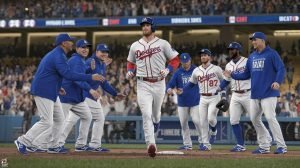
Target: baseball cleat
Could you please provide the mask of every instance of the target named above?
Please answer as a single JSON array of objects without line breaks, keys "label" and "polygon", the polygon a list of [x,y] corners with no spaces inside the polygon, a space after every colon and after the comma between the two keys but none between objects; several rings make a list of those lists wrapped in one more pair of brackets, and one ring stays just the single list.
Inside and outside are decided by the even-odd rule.
[{"label": "baseball cleat", "polygon": [[44,153],[48,151],[46,149],[42,149],[35,147],[26,147],[26,150],[31,153]]},{"label": "baseball cleat", "polygon": [[192,150],[192,146],[186,145],[182,145],[184,146],[181,146],[177,149],[180,150]]},{"label": "baseball cleat", "polygon": [[26,146],[17,140],[14,141],[14,142],[16,146],[18,151],[20,152],[18,153],[24,154],[22,155],[28,154],[26,150]]},{"label": "baseball cleat", "polygon": [[76,147],[75,150],[75,152],[81,152],[90,151],[92,148],[87,145],[80,147]]},{"label": "baseball cleat", "polygon": [[260,148],[255,149],[257,150],[252,151],[252,154],[266,154],[270,153],[270,149],[263,149],[259,147]]},{"label": "baseball cleat", "polygon": [[149,156],[153,158],[156,156],[156,145],[154,144],[149,144],[148,147],[147,151]]},{"label": "baseball cleat", "polygon": [[69,150],[63,147],[65,146],[59,146],[61,147],[52,148],[48,148],[47,152],[50,154],[66,154],[68,151]]},{"label": "baseball cleat", "polygon": [[209,132],[210,137],[209,142],[210,144],[214,144],[215,140],[216,140],[217,130],[214,132],[211,130]]},{"label": "baseball cleat", "polygon": [[109,152],[110,150],[109,149],[100,147],[96,148],[92,148],[90,147],[89,151],[92,152]]},{"label": "baseball cleat", "polygon": [[202,151],[210,151],[211,150],[211,146],[206,145],[202,144],[199,145],[199,150]]},{"label": "baseball cleat", "polygon": [[278,147],[274,152],[274,154],[283,154],[287,153],[287,149],[282,147]]},{"label": "baseball cleat", "polygon": [[237,145],[233,147],[230,151],[233,152],[242,152],[246,151],[246,148],[244,146],[237,144]]},{"label": "baseball cleat", "polygon": [[160,127],[160,121],[159,123],[155,123],[153,122],[154,129],[154,133],[157,133]]}]

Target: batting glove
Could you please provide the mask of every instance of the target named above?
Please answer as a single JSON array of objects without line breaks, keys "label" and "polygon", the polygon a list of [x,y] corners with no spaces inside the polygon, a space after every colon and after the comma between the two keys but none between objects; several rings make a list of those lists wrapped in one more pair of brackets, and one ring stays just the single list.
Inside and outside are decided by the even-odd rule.
[{"label": "batting glove", "polygon": [[168,70],[170,69],[166,68],[162,70],[160,70],[160,75],[164,78],[168,75],[170,71]]},{"label": "batting glove", "polygon": [[130,71],[128,71],[126,75],[126,79],[130,79],[134,77],[135,76],[134,72]]}]

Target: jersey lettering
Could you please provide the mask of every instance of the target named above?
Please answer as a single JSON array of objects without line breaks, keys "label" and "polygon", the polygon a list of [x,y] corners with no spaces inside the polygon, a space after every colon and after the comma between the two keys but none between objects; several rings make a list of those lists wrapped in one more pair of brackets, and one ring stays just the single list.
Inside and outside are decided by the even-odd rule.
[{"label": "jersey lettering", "polygon": [[161,48],[160,47],[156,47],[154,48],[150,48],[144,51],[137,50],[135,53],[136,59],[142,60],[147,57],[150,57],[154,54],[161,52]]},{"label": "jersey lettering", "polygon": [[265,59],[263,58],[261,59],[259,59],[253,60],[253,64],[252,65],[253,71],[262,71],[264,67],[264,63]]},{"label": "jersey lettering", "polygon": [[203,76],[198,76],[198,80],[201,84],[202,83],[205,81],[209,81],[209,79],[216,77],[216,74],[214,73],[209,73],[211,74],[207,74]]}]

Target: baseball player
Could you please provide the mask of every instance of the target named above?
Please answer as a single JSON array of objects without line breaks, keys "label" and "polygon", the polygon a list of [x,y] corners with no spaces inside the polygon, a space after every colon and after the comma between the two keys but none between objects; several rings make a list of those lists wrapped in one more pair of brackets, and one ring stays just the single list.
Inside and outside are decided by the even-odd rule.
[{"label": "baseball player", "polygon": [[[222,90],[231,83],[231,86],[232,96],[230,102],[230,107],[229,111],[230,115],[230,122],[232,126],[233,132],[237,141],[237,144],[230,150],[233,152],[242,152],[246,150],[246,148],[244,142],[244,138],[242,132],[242,128],[239,122],[240,122],[240,118],[244,110],[248,113],[249,113],[250,107],[250,95],[251,83],[250,79],[246,80],[236,80],[229,78],[225,77],[222,81],[220,85],[220,89]],[[243,72],[245,69],[247,58],[244,57],[239,54],[242,52],[242,47],[239,43],[235,42],[231,42],[227,48],[229,52],[229,55],[231,59],[231,61],[226,65],[225,70]]]},{"label": "baseball player", "polygon": [[[126,75],[127,79],[131,78],[136,75],[137,79],[137,95],[138,103],[142,113],[144,134],[148,152],[149,156],[155,157],[157,148],[156,147],[154,132],[158,131],[161,114],[161,107],[165,93],[166,86],[165,85],[165,77],[171,72],[177,68],[179,64],[178,52],[174,50],[168,42],[155,36],[155,24],[152,18],[148,17],[144,17],[140,23],[143,33],[143,37],[131,45],[129,53],[127,60],[127,73]],[[167,68],[164,66],[169,59],[169,62]]]},{"label": "baseball player", "polygon": [[174,90],[178,94],[177,98],[178,102],[178,114],[182,130],[183,144],[184,145],[178,148],[180,150],[192,150],[192,141],[190,135],[189,125],[188,124],[189,116],[191,116],[194,124],[198,133],[198,140],[200,145],[202,143],[201,138],[200,127],[199,104],[200,97],[198,85],[194,85],[191,89],[182,91],[183,86],[187,84],[191,76],[194,69],[197,68],[195,65],[191,64],[191,56],[187,53],[182,53],[180,56],[180,61],[182,65],[174,74],[169,82],[167,86],[167,93],[171,95],[175,93],[173,93]]},{"label": "baseball player", "polygon": [[35,151],[32,142],[41,134],[50,138],[45,138],[49,140],[48,147],[48,153],[66,153],[67,151],[63,146],[59,146],[58,140],[63,127],[64,115],[58,94],[61,89],[62,78],[65,78],[69,80],[90,81],[93,80],[102,80],[102,78],[99,74],[91,75],[70,71],[70,67],[67,62],[66,54],[72,50],[74,38],[70,37],[67,33],[62,33],[57,36],[55,41],[56,47],[51,51],[44,56],[39,65],[31,86],[31,94],[33,95],[41,118],[25,135],[21,136],[16,140],[14,142],[18,150],[22,154],[27,154],[27,150]]},{"label": "baseball player", "polygon": [[239,72],[233,71],[232,73],[229,71],[224,71],[224,76],[231,77],[236,80],[243,80],[251,78],[251,90],[250,113],[250,118],[254,126],[257,133],[257,138],[259,145],[259,147],[251,153],[256,154],[261,154],[270,153],[271,140],[269,138],[269,133],[263,123],[261,119],[263,112],[266,118],[274,139],[277,144],[277,148],[274,153],[277,154],[283,154],[287,152],[287,147],[284,140],[279,123],[276,119],[276,115],[275,110],[277,102],[277,97],[280,96],[279,88],[284,79],[285,72],[285,68],[283,63],[278,53],[265,44],[266,38],[265,34],[261,32],[254,32],[250,38],[250,39],[255,50],[248,58],[244,72]]},{"label": "baseball player", "polygon": [[[215,105],[220,101],[221,97],[218,91],[221,79],[223,81],[222,70],[219,66],[214,65],[210,63],[211,57],[211,51],[207,49],[201,49],[198,55],[201,56],[201,61],[202,65],[195,69],[194,70],[188,84],[184,88],[188,87],[192,87],[198,83],[200,90],[201,97],[199,106],[200,112],[200,121],[202,140],[203,143],[199,145],[199,150],[206,151],[211,150],[211,144],[214,143],[217,133],[216,125],[217,123],[217,116],[218,110]],[[210,126],[210,130],[208,130],[209,128]]]},{"label": "baseball player", "polygon": [[[75,81],[71,81],[63,78],[62,86],[67,94],[63,95],[59,95],[62,103],[62,107],[66,118],[64,128],[59,140],[59,145],[63,146],[68,135],[78,119],[77,116],[80,118],[80,122],[79,133],[75,146],[75,152],[87,151],[89,149],[87,144],[87,140],[89,129],[91,123],[92,117],[91,111],[84,99],[83,91],[87,91],[97,100],[100,96],[96,89],[91,88],[91,86],[86,82]],[[86,40],[82,39],[76,42],[76,53],[72,54],[72,57],[68,61],[69,67],[70,65],[71,70],[80,73],[86,73],[85,59],[89,53],[89,48],[91,45]],[[103,82],[106,78],[102,77],[103,80],[100,82]]]},{"label": "baseball player", "polygon": [[[105,152],[109,151],[109,149],[103,148],[102,145],[101,141],[103,133],[105,117],[101,103],[94,98],[89,92],[85,91],[83,93],[85,97],[85,101],[88,105],[92,113],[92,119],[94,120],[92,129],[92,133],[91,140],[89,144],[89,151],[94,152]],[[109,49],[107,45],[105,44],[98,44],[96,50],[96,52],[86,61],[86,65],[89,73],[96,74],[100,74],[105,77],[106,77],[106,61],[110,59],[108,56],[109,54]],[[116,89],[111,86],[108,82],[107,79],[104,83],[98,82],[89,82],[90,86],[95,89],[98,89],[100,85],[102,89],[111,95],[114,96],[116,101],[123,99],[126,95],[119,93],[117,93]],[[95,67],[93,67],[93,63],[90,62],[95,62]]]}]

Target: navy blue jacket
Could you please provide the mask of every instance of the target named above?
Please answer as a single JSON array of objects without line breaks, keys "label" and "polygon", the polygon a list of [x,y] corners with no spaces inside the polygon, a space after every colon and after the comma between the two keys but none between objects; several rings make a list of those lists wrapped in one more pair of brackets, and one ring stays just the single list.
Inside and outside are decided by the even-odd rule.
[{"label": "navy blue jacket", "polygon": [[[60,95],[60,99],[62,103],[78,104],[79,103],[83,102],[84,100],[83,90],[87,91],[88,93],[91,88],[89,84],[87,82],[83,81],[73,81],[65,79],[63,79],[62,86],[66,92],[66,95]],[[69,58],[68,63],[72,71],[80,73],[85,73],[86,71],[85,58],[78,54],[79,53],[74,53],[70,59]]]},{"label": "navy blue jacket", "polygon": [[[87,67],[86,73],[95,74],[99,74],[105,77],[106,75],[106,67],[105,63],[100,60],[93,54],[92,57],[86,60],[86,69]],[[103,90],[107,92],[113,96],[117,96],[117,91],[109,84],[107,80],[103,81],[105,82],[95,81],[89,81],[88,83],[91,87],[93,89],[97,90],[99,87],[100,85],[103,89]],[[91,99],[96,101],[89,92],[84,90],[84,97],[87,97]],[[96,64],[96,67],[93,71],[90,66],[91,64],[92,59],[94,59]]]},{"label": "navy blue jacket", "polygon": [[283,82],[286,70],[282,61],[278,53],[273,49],[271,49],[268,45],[264,50],[260,52],[254,51],[248,58],[245,71],[242,73],[232,73],[232,78],[238,80],[243,80],[251,78],[251,99],[261,99],[271,97],[276,97],[280,96],[279,90],[275,90],[271,88],[272,83],[277,82],[280,84]]},{"label": "navy blue jacket", "polygon": [[173,88],[183,88],[183,93],[180,95],[178,95],[178,106],[183,107],[192,107],[198,105],[200,100],[199,88],[198,84],[196,84],[190,87],[183,87],[188,83],[193,71],[196,67],[195,65],[191,65],[190,69],[187,71],[185,70],[181,67],[176,70],[171,79],[168,83],[166,89]]},{"label": "navy blue jacket", "polygon": [[63,49],[59,46],[58,46],[44,56],[39,65],[36,73],[35,73],[31,88],[31,93],[32,95],[41,97],[49,99],[55,102],[57,98],[59,90],[60,90],[62,83],[63,78],[65,78],[69,80],[88,81],[92,81],[92,76],[90,75],[85,74],[81,73],[77,73],[70,70],[70,67],[67,62],[67,58],[65,54]]}]

